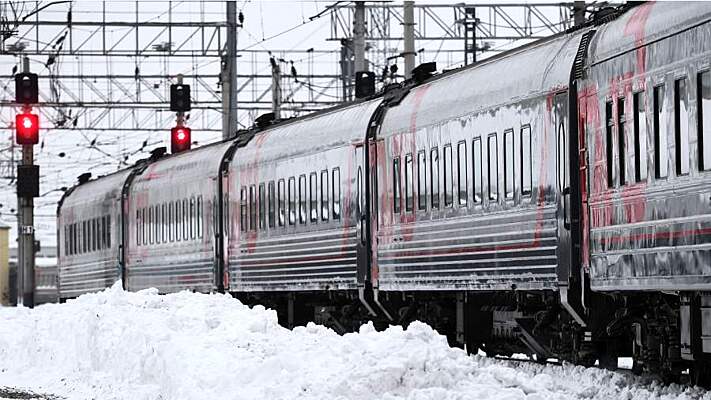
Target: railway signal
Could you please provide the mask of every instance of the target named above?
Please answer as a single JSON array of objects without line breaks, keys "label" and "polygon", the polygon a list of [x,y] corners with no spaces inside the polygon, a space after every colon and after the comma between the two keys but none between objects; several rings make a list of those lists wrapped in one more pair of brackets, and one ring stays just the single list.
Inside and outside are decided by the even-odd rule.
[{"label": "railway signal", "polygon": [[29,72],[29,58],[23,57],[23,72],[15,75],[15,102],[22,105],[21,112],[16,115],[15,124],[16,135],[15,139],[17,143],[22,146],[22,163],[17,167],[18,231],[18,288],[17,292],[18,304],[30,307],[34,307],[35,279],[35,264],[34,205],[34,197],[39,197],[39,166],[34,165],[34,151],[33,146],[39,142],[39,115],[32,112],[32,105],[38,103],[38,75]]},{"label": "railway signal", "polygon": [[176,126],[171,129],[171,153],[174,154],[184,151],[189,150],[191,146],[191,128],[184,126],[185,120],[185,112],[191,110],[190,90],[190,86],[182,83],[184,78],[180,73],[177,77],[177,84],[171,85],[170,94],[170,110],[176,112]]},{"label": "railway signal", "polygon": [[191,143],[191,129],[188,127],[181,126],[177,126],[171,129],[171,153],[174,154],[190,149]]},{"label": "railway signal", "polygon": [[16,115],[16,143],[20,145],[33,145],[39,143],[39,119],[38,115],[30,112],[23,112]]}]

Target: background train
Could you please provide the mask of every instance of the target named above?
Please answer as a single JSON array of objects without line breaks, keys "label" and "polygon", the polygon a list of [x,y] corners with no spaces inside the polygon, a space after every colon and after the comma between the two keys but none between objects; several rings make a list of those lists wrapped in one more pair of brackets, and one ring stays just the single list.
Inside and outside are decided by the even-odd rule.
[{"label": "background train", "polygon": [[685,369],[693,382],[709,383],[711,360],[711,4],[661,2],[609,9],[581,28],[507,52],[474,65],[432,76],[423,65],[411,81],[388,86],[382,93],[361,101],[287,121],[264,121],[229,140],[171,156],[159,151],[128,169],[92,180],[86,176],[61,199],[58,210],[59,290],[63,300],[103,288],[120,279],[130,291],[156,286],[162,293],[183,290],[228,292],[248,303],[260,303],[276,309],[283,324],[290,327],[313,320],[345,333],[370,318],[380,324],[426,321],[447,336],[451,344],[502,355],[518,352],[614,368],[620,355],[634,357],[634,369],[676,380]]}]

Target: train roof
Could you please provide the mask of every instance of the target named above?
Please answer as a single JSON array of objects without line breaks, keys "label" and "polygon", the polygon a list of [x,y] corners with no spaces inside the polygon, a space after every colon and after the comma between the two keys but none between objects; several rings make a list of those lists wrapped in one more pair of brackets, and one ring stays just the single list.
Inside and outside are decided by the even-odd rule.
[{"label": "train roof", "polygon": [[120,196],[123,185],[134,167],[131,167],[103,176],[97,178],[75,186],[68,190],[62,197],[59,202],[58,207],[81,205],[85,203],[89,200],[99,199],[114,198]]},{"label": "train roof", "polygon": [[614,20],[600,27],[592,39],[587,62],[589,66],[598,63],[622,53],[628,52],[642,46],[676,33],[711,20],[711,2],[681,2],[662,1],[658,2],[648,2],[633,8]]},{"label": "train roof", "polygon": [[389,109],[385,116],[381,130],[384,134],[398,134],[450,120],[481,110],[485,110],[495,106],[518,101],[532,96],[549,93],[567,88],[570,81],[571,72],[581,39],[586,30],[579,30],[519,48],[502,56],[482,61],[472,66],[450,72],[413,88],[398,106]]},{"label": "train roof", "polygon": [[234,140],[227,140],[214,143],[188,151],[164,157],[158,159],[149,164],[144,170],[137,174],[132,183],[133,187],[139,189],[148,187],[150,185],[163,185],[167,182],[173,181],[178,179],[185,180],[193,180],[216,176],[219,172],[220,165],[224,156],[228,151],[230,147],[234,145]]},{"label": "train roof", "polygon": [[313,114],[301,118],[278,124],[257,133],[242,149],[238,149],[232,163],[245,164],[272,160],[287,153],[293,156],[317,152],[349,144],[355,141],[363,141],[369,121],[382,99],[378,97],[374,99],[353,103]]}]

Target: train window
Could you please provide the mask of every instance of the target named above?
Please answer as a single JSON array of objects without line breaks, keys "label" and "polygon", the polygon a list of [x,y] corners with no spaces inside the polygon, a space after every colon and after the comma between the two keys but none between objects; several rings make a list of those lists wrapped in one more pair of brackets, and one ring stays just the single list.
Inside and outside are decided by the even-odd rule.
[{"label": "train window", "polygon": [[142,239],[143,245],[147,245],[149,241],[149,230],[148,212],[146,207],[141,208],[142,218]]},{"label": "train window", "polygon": [[467,174],[468,166],[467,157],[466,142],[461,140],[458,144],[457,152],[458,158],[457,166],[458,186],[458,202],[460,206],[466,207],[468,202],[468,179]]},{"label": "train window", "polygon": [[75,254],[75,250],[74,231],[75,225],[70,223],[69,228],[69,252],[70,256]]},{"label": "train window", "polygon": [[318,197],[317,176],[316,172],[312,172],[309,176],[309,200],[310,222],[318,222]]},{"label": "train window", "polygon": [[626,175],[626,160],[627,156],[626,145],[626,134],[625,129],[626,123],[625,102],[625,98],[619,98],[617,104],[617,118],[618,124],[617,128],[618,138],[618,152],[619,174],[619,182],[620,186],[627,184]]},{"label": "train window", "polygon": [[413,165],[412,154],[407,154],[405,157],[405,165],[404,169],[405,179],[405,207],[407,212],[412,212],[414,208],[413,189],[413,179],[412,175],[413,171]]},{"label": "train window", "polygon": [[665,93],[664,86],[654,87],[653,97],[654,103],[654,113],[655,161],[655,178],[665,178],[668,174],[668,159],[667,136],[667,125],[665,109]]},{"label": "train window", "polygon": [[339,220],[341,215],[341,187],[340,172],[339,168],[334,168],[332,171],[332,181],[331,179],[332,187],[333,208],[332,212],[334,220]]},{"label": "train window", "polygon": [[248,231],[248,215],[247,190],[245,186],[242,186],[240,193],[240,225],[242,233]]},{"label": "train window", "polygon": [[175,217],[174,210],[174,204],[172,201],[168,203],[168,241],[172,243],[175,239],[175,222],[174,215]]},{"label": "train window", "polygon": [[183,240],[189,240],[190,236],[189,237],[190,227],[190,220],[188,204],[188,200],[183,198],[182,203],[182,215],[183,221],[182,226],[183,236]]},{"label": "train window", "polygon": [[203,206],[202,195],[199,195],[196,200],[196,211],[197,229],[197,233],[196,233],[198,238],[202,238],[203,236]]},{"label": "train window", "polygon": [[647,128],[644,96],[644,92],[633,93],[633,113],[634,117],[633,121],[634,139],[635,182],[640,182],[647,179]]},{"label": "train window", "polygon": [[197,225],[196,216],[196,210],[195,197],[191,197],[190,200],[190,238],[195,240],[197,231],[196,227]]},{"label": "train window", "polygon": [[299,176],[299,220],[300,224],[305,224],[307,220],[306,209],[306,176],[303,174]]},{"label": "train window", "polygon": [[289,225],[294,225],[296,222],[296,191],[295,178],[290,176],[288,183],[289,213]]},{"label": "train window", "polygon": [[283,178],[278,181],[277,193],[278,199],[278,226],[285,226],[286,205],[285,196],[285,182]]},{"label": "train window", "polygon": [[452,206],[453,202],[453,191],[452,185],[453,181],[452,174],[453,176],[452,165],[452,149],[451,144],[446,144],[443,149],[443,169],[444,187],[443,185],[444,193],[444,206],[448,207]]},{"label": "train window", "polygon": [[698,135],[699,161],[699,170],[707,170],[711,169],[711,72],[706,71],[698,74],[698,89],[697,98],[698,104],[697,108],[698,118],[698,127],[697,131]]},{"label": "train window", "polygon": [[106,217],[107,223],[107,248],[111,248],[111,239],[112,235],[111,224],[111,215],[107,215]]},{"label": "train window", "polygon": [[152,207],[148,207],[148,234],[149,244],[153,244],[154,242],[154,232],[153,228],[154,224],[154,216],[153,207],[151,206]]},{"label": "train window", "polygon": [[69,226],[65,225],[64,230],[64,252],[63,252],[65,256],[69,255],[69,236],[68,234],[69,230]]},{"label": "train window", "polygon": [[393,158],[393,213],[401,213],[401,196],[400,173],[400,157]]},{"label": "train window", "polygon": [[358,166],[357,172],[356,195],[356,200],[358,215],[362,215],[363,206],[365,202],[364,200],[365,194],[363,188],[362,167]]},{"label": "train window", "polygon": [[101,216],[103,217],[99,217],[98,221],[100,234],[99,239],[99,249],[105,249],[106,247],[106,221],[105,216]]},{"label": "train window", "polygon": [[504,179],[505,199],[513,199],[515,187],[514,182],[515,182],[514,171],[515,167],[514,156],[515,152],[514,147],[514,137],[512,128],[504,131]]},{"label": "train window", "polygon": [[160,205],[161,213],[160,227],[161,233],[161,239],[162,243],[166,243],[168,241],[167,238],[167,226],[168,222],[166,210],[166,204],[164,203]]},{"label": "train window", "polygon": [[438,209],[440,204],[439,181],[439,159],[438,148],[436,147],[431,149],[430,156],[430,166],[431,200],[431,209]]},{"label": "train window", "polygon": [[474,189],[473,198],[474,203],[480,203],[482,200],[482,176],[483,172],[482,167],[482,153],[481,138],[478,137],[473,140],[472,150],[473,172],[473,179],[474,183],[473,188]]},{"label": "train window", "polygon": [[613,134],[614,118],[612,114],[612,102],[606,102],[606,150],[607,172],[607,179],[608,187],[614,187],[614,175],[613,170],[614,166],[613,145]]},{"label": "train window", "polygon": [[90,243],[90,252],[96,251],[97,247],[97,238],[96,219],[94,218],[89,221],[90,227],[90,233],[89,237]]},{"label": "train window", "polygon": [[249,231],[256,231],[257,227],[257,223],[256,192],[256,188],[254,184],[249,187]]},{"label": "train window", "polygon": [[689,173],[689,116],[688,105],[687,82],[685,78],[675,80],[675,94],[674,98],[675,104],[675,153],[676,175],[685,175]]},{"label": "train window", "polygon": [[175,240],[177,241],[181,241],[182,239],[182,212],[181,201],[176,201],[175,204]]},{"label": "train window", "polygon": [[266,201],[265,184],[260,182],[258,189],[258,208],[259,216],[258,214],[259,222],[259,230],[266,230]]},{"label": "train window", "polygon": [[329,206],[328,187],[329,189],[328,180],[328,170],[322,170],[321,173],[321,180],[320,184],[321,192],[321,219],[326,222],[329,218]]},{"label": "train window", "polygon": [[137,209],[136,212],[135,226],[136,228],[136,245],[139,246],[141,245],[142,222],[140,209]]},{"label": "train window", "polygon": [[418,207],[419,210],[425,210],[427,205],[426,180],[426,156],[424,151],[420,151],[418,154]]},{"label": "train window", "polygon": [[531,131],[530,125],[524,125],[521,129],[521,189],[522,195],[530,195],[532,190],[532,154]]},{"label": "train window", "polygon": [[498,199],[498,145],[496,132],[489,134],[487,143],[488,149],[488,198],[490,202],[496,202]]},{"label": "train window", "polygon": [[276,217],[275,210],[276,206],[275,204],[276,200],[275,195],[275,185],[274,181],[269,181],[267,190],[268,200],[268,226],[273,229],[276,225]]},{"label": "train window", "polygon": [[160,209],[159,205],[155,205],[154,207],[153,205],[154,215],[154,226],[153,224],[155,243],[160,245],[161,241],[160,232],[161,230]]}]

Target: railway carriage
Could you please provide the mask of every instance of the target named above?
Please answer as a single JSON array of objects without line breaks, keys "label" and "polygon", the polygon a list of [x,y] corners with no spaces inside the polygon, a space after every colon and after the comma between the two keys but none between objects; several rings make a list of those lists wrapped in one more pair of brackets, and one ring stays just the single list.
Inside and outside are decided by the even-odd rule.
[{"label": "railway carriage", "polygon": [[711,365],[711,189],[711,6],[704,3],[657,3],[610,8],[583,26],[460,69],[433,76],[420,67],[411,81],[390,85],[373,97],[284,122],[265,119],[233,139],[165,158],[158,154],[124,171],[81,184],[68,192],[59,205],[60,292],[63,299],[102,288],[119,278],[130,291],[155,286],[163,293],[177,290],[226,291],[248,303],[261,303],[277,310],[281,322],[288,327],[314,320],[345,333],[369,318],[382,325],[424,320],[446,335],[452,344],[504,355],[519,352],[614,368],[619,354],[633,356],[636,369],[678,379],[685,368],[694,382],[708,382]]},{"label": "railway carriage", "polygon": [[221,171],[223,159],[233,145],[229,142],[222,142],[185,153],[156,160],[145,166],[134,176],[127,199],[126,211],[128,215],[125,272],[124,281],[133,291],[156,286],[161,292],[171,292],[185,289],[206,292],[223,288],[222,262],[218,250],[223,244],[218,210],[221,204]]},{"label": "railway carriage", "polygon": [[132,170],[126,169],[88,182],[89,175],[82,176],[80,184],[67,191],[59,202],[57,214],[58,228],[58,291],[60,299],[75,297],[85,293],[101,290],[111,285],[121,277],[118,260],[121,249],[122,193],[123,187]]}]

